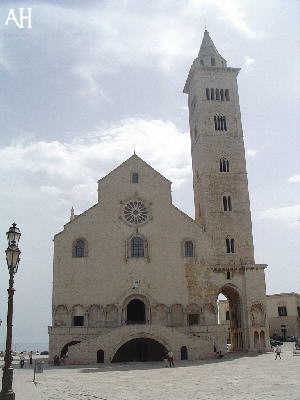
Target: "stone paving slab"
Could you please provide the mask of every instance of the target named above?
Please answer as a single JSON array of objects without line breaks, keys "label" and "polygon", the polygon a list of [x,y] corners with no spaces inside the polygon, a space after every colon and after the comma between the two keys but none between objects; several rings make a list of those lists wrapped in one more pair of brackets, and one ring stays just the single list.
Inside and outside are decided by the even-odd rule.
[{"label": "stone paving slab", "polygon": [[14,371],[14,388],[16,395],[16,400],[108,400],[164,400],[168,399],[177,400],[219,400],[223,399],[240,400],[300,400],[300,356],[292,356],[293,343],[287,343],[283,345],[282,358],[275,361],[275,357],[273,353],[254,355],[249,355],[230,353],[220,360],[198,361],[182,361],[176,362],[176,368],[165,368],[163,363],[145,363],[111,364],[104,367],[95,366],[65,366],[55,367],[45,364],[44,372],[36,375],[36,384],[33,383],[33,371],[27,364],[23,370],[17,367]]}]

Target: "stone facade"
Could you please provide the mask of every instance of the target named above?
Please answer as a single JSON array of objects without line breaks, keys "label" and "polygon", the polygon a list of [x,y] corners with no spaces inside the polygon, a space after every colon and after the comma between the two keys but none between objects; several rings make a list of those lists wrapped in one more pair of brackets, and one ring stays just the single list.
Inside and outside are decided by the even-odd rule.
[{"label": "stone facade", "polygon": [[[265,349],[268,330],[266,320],[264,265],[256,265],[254,259],[250,209],[243,139],[236,78],[239,70],[227,67],[226,62],[218,53],[206,30],[199,54],[192,66],[184,90],[188,94],[191,134],[191,148],[194,182],[195,220],[190,218],[172,204],[170,182],[135,154],[98,182],[98,203],[80,215],[71,214],[71,219],[54,239],[53,296],[53,321],[49,328],[50,360],[57,354],[63,356],[67,353],[67,363],[87,363],[162,359],[165,349],[172,349],[176,358],[196,359],[213,357],[216,351],[226,352],[227,329],[218,321],[217,300],[220,293],[227,297],[230,305],[230,331],[233,349],[248,351]],[[254,322],[252,317],[254,310],[257,317]]]},{"label": "stone facade", "polygon": [[267,300],[268,320],[269,324],[270,336],[276,335],[285,338],[289,336],[293,336],[300,339],[300,294],[294,293],[282,293],[280,294],[267,295]]}]

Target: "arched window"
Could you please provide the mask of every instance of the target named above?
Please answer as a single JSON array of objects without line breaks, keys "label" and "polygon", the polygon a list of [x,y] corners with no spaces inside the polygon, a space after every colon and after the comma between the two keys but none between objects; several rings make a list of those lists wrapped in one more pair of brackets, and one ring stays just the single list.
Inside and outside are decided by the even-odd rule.
[{"label": "arched window", "polygon": [[230,320],[230,314],[228,310],[226,312],[226,319],[227,321]]},{"label": "arched window", "polygon": [[219,89],[216,89],[216,100],[220,100]]},{"label": "arched window", "polygon": [[229,161],[226,159],[220,159],[220,172],[229,172]]},{"label": "arched window", "polygon": [[225,89],[225,97],[226,101],[230,101],[229,92],[229,90],[227,89]]},{"label": "arched window", "polygon": [[181,349],[181,360],[188,360],[188,351],[186,346],[182,346]]},{"label": "arched window", "polygon": [[211,57],[211,65],[214,66],[216,65],[215,58]]},{"label": "arched window", "polygon": [[222,89],[220,89],[220,97],[221,101],[224,101],[224,90]]},{"label": "arched window", "polygon": [[223,131],[227,131],[226,121],[226,117],[222,115],[220,118],[220,126],[219,130]]},{"label": "arched window", "polygon": [[218,130],[218,118],[215,114],[214,119],[215,130]]},{"label": "arched window", "polygon": [[140,257],[144,257],[144,242],[143,238],[139,237],[133,237],[130,242],[131,257],[135,257],[139,258]]},{"label": "arched window", "polygon": [[211,100],[214,100],[214,88],[211,88],[211,97],[210,95]]},{"label": "arched window", "polygon": [[221,128],[221,117],[219,115],[215,115],[214,117],[215,129],[217,131],[219,131]]},{"label": "arched window", "polygon": [[76,241],[73,246],[73,256],[76,257],[85,257],[87,252],[86,249],[86,244],[84,240],[82,239],[80,239]]},{"label": "arched window", "polygon": [[194,257],[194,245],[192,241],[185,241],[184,244],[184,256],[187,257]]},{"label": "arched window", "polygon": [[139,179],[138,173],[134,172],[133,174],[132,172],[131,179],[131,183],[139,184],[138,183],[138,179],[139,181],[138,177]]},{"label": "arched window", "polygon": [[234,239],[229,237],[227,237],[226,240],[226,249],[227,253],[233,253],[235,252],[234,243]]},{"label": "arched window", "polygon": [[72,325],[75,326],[84,326],[85,324],[85,312],[84,308],[80,305],[77,305],[73,307],[72,312]]},{"label": "arched window", "polygon": [[232,211],[232,209],[231,196],[223,196],[223,210],[226,211]]},{"label": "arched window", "polygon": [[224,115],[218,115],[218,114],[214,116],[214,122],[215,130],[222,131],[227,131],[226,118]]},{"label": "arched window", "polygon": [[207,100],[210,100],[210,89],[208,88],[206,88],[206,96]]}]

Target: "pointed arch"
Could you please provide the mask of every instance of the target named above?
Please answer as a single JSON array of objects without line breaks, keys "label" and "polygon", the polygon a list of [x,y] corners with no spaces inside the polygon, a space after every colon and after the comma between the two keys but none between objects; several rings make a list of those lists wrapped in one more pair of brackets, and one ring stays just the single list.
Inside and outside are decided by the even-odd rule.
[{"label": "pointed arch", "polygon": [[70,316],[69,312],[66,306],[64,305],[58,305],[55,310],[54,315],[54,326],[69,326]]},{"label": "pointed arch", "polygon": [[172,326],[183,326],[184,320],[183,306],[180,304],[173,304],[171,307],[171,322]]},{"label": "pointed arch", "polygon": [[72,247],[72,255],[73,257],[78,258],[87,257],[88,251],[87,246],[87,242],[85,238],[78,238],[73,242]]},{"label": "pointed arch", "polygon": [[88,326],[91,327],[104,327],[105,325],[105,315],[104,310],[102,306],[98,306],[97,304],[92,304],[94,305],[91,305],[88,311]]},{"label": "pointed arch", "polygon": [[110,305],[107,305],[105,310],[106,318],[106,327],[115,327],[119,326],[119,311],[117,305],[113,304],[108,304]]}]

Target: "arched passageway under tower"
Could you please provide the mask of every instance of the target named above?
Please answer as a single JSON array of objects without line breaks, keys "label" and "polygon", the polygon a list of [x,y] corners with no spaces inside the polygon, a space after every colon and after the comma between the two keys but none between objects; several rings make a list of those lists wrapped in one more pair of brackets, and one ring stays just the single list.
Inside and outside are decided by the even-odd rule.
[{"label": "arched passageway under tower", "polygon": [[166,347],[159,342],[153,339],[147,338],[136,338],[127,342],[120,347],[116,352],[111,362],[136,362],[157,361],[161,361],[164,359],[164,355],[167,350]]},{"label": "arched passageway under tower", "polygon": [[229,284],[222,287],[219,292],[219,298],[220,300],[220,295],[225,297],[227,301],[223,310],[223,317],[225,314],[225,321],[221,319],[220,308],[220,302],[218,299],[219,307],[219,323],[228,325],[228,332],[227,343],[231,344],[230,350],[243,350],[245,347],[245,336],[243,324],[243,312],[241,299],[238,290],[232,285]]}]

